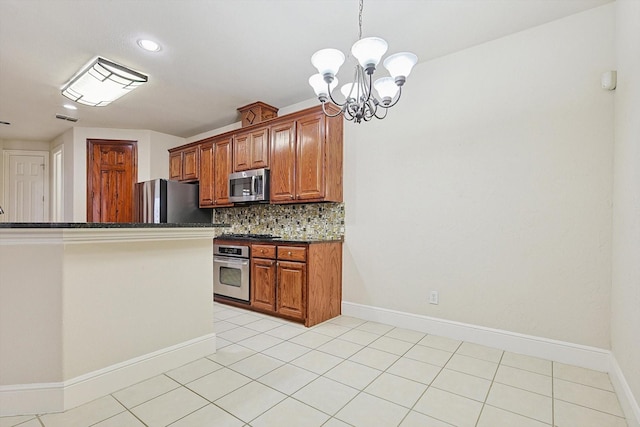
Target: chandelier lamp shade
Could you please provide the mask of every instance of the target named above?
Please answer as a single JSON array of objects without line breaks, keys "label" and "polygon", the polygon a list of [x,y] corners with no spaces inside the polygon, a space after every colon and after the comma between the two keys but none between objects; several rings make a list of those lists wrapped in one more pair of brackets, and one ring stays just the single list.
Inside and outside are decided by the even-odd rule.
[{"label": "chandelier lamp shade", "polygon": [[[338,84],[337,73],[345,61],[345,55],[339,50],[331,48],[319,50],[311,56],[311,62],[318,72],[309,78],[309,83],[320,101],[327,116],[334,117],[343,114],[345,119],[359,123],[375,118],[382,119],[386,117],[388,109],[396,105],[400,98],[406,80],[418,59],[415,54],[408,52],[397,53],[387,57],[382,63],[391,76],[378,78],[373,82],[373,75],[388,47],[387,42],[379,37],[360,38],[351,48],[351,54],[357,61],[354,73],[353,82],[345,84],[339,89],[345,101],[339,102],[334,98],[333,93]],[[325,105],[329,101],[340,108],[339,112],[331,114],[326,111]],[[361,0],[359,17],[360,37],[362,33],[362,0]],[[377,93],[378,97],[373,93],[373,88]]]},{"label": "chandelier lamp shade", "polygon": [[62,95],[78,103],[90,106],[105,106],[124,95],[130,92],[148,81],[148,76],[101,57],[97,57],[83,68],[66,84],[62,87]]}]

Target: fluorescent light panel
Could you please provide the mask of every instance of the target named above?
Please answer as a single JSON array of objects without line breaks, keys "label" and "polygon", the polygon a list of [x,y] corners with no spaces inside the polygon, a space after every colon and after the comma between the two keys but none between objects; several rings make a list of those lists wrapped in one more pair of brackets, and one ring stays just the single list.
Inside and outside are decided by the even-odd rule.
[{"label": "fluorescent light panel", "polygon": [[100,57],[98,57],[81,71],[68,83],[62,88],[62,94],[66,97],[74,101],[85,105],[94,106],[105,106],[148,81],[148,77],[145,75],[113,62]]}]

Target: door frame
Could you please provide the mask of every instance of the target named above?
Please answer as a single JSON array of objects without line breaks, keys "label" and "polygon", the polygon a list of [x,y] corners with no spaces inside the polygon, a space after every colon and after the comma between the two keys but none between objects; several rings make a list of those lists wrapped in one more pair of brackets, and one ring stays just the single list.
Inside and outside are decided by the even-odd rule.
[{"label": "door frame", "polygon": [[86,213],[85,217],[87,222],[93,222],[93,199],[91,196],[93,190],[92,169],[93,151],[92,149],[94,145],[133,145],[132,162],[132,185],[135,185],[138,179],[138,158],[137,154],[138,150],[138,140],[119,140],[100,138],[86,138],[86,151],[87,155],[86,162]]},{"label": "door frame", "polygon": [[13,155],[30,156],[37,155],[43,157],[44,167],[43,174],[44,186],[43,190],[44,204],[43,218],[44,222],[49,221],[49,200],[50,186],[49,171],[49,160],[50,152],[41,150],[3,150],[3,183],[4,181],[2,199],[3,207],[7,219],[10,216],[7,207],[11,208],[11,201],[7,199],[8,195],[10,192],[10,183],[11,179],[10,170],[10,157]]}]

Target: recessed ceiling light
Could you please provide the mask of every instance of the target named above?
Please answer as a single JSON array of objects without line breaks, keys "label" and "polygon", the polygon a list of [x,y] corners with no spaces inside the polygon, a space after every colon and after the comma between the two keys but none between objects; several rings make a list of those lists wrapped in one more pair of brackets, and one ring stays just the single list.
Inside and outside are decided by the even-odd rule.
[{"label": "recessed ceiling light", "polygon": [[71,104],[65,104],[62,106],[66,109],[73,110],[77,110],[77,107]]},{"label": "recessed ceiling light", "polygon": [[161,48],[159,44],[151,40],[145,39],[141,39],[137,41],[137,43],[141,48],[150,52],[157,52],[161,50]]}]

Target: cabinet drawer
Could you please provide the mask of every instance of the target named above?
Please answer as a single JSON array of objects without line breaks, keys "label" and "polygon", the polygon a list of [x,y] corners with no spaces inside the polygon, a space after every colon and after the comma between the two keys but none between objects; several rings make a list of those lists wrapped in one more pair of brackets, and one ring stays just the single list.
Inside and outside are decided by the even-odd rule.
[{"label": "cabinet drawer", "polygon": [[281,260],[295,261],[299,261],[306,262],[306,247],[286,246],[278,246],[278,259]]},{"label": "cabinet drawer", "polygon": [[276,247],[277,246],[273,245],[253,244],[252,246],[251,253],[252,257],[259,258],[265,258],[276,259]]}]

